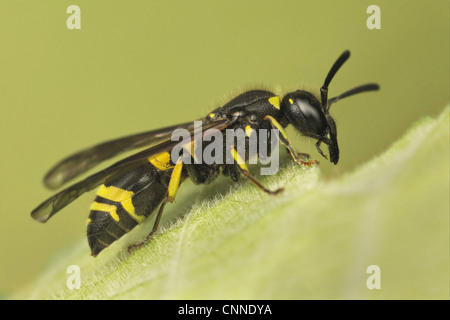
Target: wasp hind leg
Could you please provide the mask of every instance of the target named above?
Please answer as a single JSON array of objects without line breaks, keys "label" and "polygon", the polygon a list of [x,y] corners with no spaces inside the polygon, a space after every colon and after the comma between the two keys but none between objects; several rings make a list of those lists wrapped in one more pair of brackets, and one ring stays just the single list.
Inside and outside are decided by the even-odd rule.
[{"label": "wasp hind leg", "polygon": [[151,231],[144,240],[138,243],[132,245],[128,247],[128,252],[130,253],[135,250],[140,248],[150,241],[153,236],[157,231],[162,215],[165,205],[169,202],[173,202],[177,191],[181,181],[181,177],[183,165],[181,157],[177,162],[173,170],[169,183],[168,190],[158,210],[153,227]]},{"label": "wasp hind leg", "polygon": [[166,202],[167,196],[166,197],[159,207],[158,211],[152,230],[143,241],[137,243],[129,246],[128,248],[128,252],[130,253],[135,250],[140,248],[150,241],[152,237],[157,231],[162,214],[164,207],[167,202],[167,200]]},{"label": "wasp hind leg", "polygon": [[[243,176],[264,192],[271,195],[275,195],[283,191],[285,189],[281,188],[277,189],[273,191],[266,188],[258,181],[252,176],[245,163],[236,150],[233,146],[230,149],[231,155],[232,153],[233,158],[236,162],[236,166],[239,171],[241,174]],[[232,177],[231,173],[230,176]]]}]

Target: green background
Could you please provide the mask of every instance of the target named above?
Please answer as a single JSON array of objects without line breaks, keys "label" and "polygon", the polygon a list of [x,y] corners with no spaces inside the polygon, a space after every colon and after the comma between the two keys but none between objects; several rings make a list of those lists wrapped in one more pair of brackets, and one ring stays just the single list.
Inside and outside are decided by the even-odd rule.
[{"label": "green background", "polygon": [[[449,102],[449,1],[403,1],[215,1],[18,1],[0,0],[0,93],[2,152],[0,159],[3,181],[0,185],[0,293],[5,295],[26,285],[42,270],[53,256],[85,235],[85,223],[94,194],[85,195],[43,226],[35,222],[28,216],[32,209],[52,193],[41,184],[42,177],[52,164],[74,151],[108,139],[190,120],[202,116],[237,93],[253,87],[271,88],[279,92],[294,91],[300,86],[318,89],[331,65],[343,50],[350,49],[353,55],[329,86],[331,96],[365,82],[379,82],[382,91],[352,97],[337,104],[331,109],[338,126],[341,158],[338,166],[320,162],[325,180],[348,172],[382,152],[417,120],[425,115],[437,116]],[[68,30],[66,7],[76,3],[81,9],[81,30]],[[381,9],[381,30],[368,30],[366,7],[376,3]],[[298,150],[319,157],[312,141],[302,138],[289,130]]]}]

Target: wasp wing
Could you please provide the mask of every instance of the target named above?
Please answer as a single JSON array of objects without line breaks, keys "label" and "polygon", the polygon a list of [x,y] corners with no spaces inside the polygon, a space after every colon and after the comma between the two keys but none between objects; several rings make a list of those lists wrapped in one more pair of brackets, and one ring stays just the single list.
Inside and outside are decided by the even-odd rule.
[{"label": "wasp wing", "polygon": [[193,122],[186,123],[132,135],[121,138],[108,141],[80,151],[65,158],[48,171],[44,178],[44,185],[50,189],[55,189],[85,172],[102,162],[119,154],[130,150],[155,144],[168,138],[175,129],[182,128],[189,130],[193,128]]},{"label": "wasp wing", "polygon": [[[154,155],[173,149],[179,142],[173,141],[168,138],[158,144],[143,150],[131,156],[117,162],[103,170],[94,174],[79,182],[72,185],[49,198],[32,211],[31,215],[33,219],[39,222],[45,222],[63,208],[83,194],[97,187],[104,182],[114,179],[128,171],[136,167],[144,164],[148,162],[148,158]],[[225,119],[208,123],[202,126],[202,132],[211,129],[224,130],[229,126],[230,122]],[[190,130],[191,137],[194,136],[194,129]]]}]

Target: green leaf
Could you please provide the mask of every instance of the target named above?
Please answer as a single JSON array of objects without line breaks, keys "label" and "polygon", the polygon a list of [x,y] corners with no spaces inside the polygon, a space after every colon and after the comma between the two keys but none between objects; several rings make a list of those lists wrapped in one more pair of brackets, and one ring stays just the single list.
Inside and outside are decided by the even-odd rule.
[{"label": "green leaf", "polygon": [[[277,175],[257,178],[269,189],[284,187],[286,191],[276,196],[268,196],[249,183],[229,184],[223,180],[214,189],[191,187],[175,204],[166,206],[168,212],[178,217],[167,220],[154,239],[144,247],[128,255],[125,248],[147,233],[152,225],[152,220],[114,244],[95,258],[90,257],[85,240],[56,257],[36,282],[13,297],[29,299],[318,299],[417,299],[449,299],[449,107],[436,119],[422,119],[384,153],[351,173],[332,181],[323,181],[319,167],[303,168],[290,161]],[[67,277],[66,270],[69,265],[79,265],[81,274],[81,289],[69,290],[66,285]],[[381,289],[367,289],[367,280],[371,275],[366,272],[370,265],[379,265]],[[203,193],[199,202],[196,194],[200,189]],[[188,207],[190,212],[180,215]]]}]

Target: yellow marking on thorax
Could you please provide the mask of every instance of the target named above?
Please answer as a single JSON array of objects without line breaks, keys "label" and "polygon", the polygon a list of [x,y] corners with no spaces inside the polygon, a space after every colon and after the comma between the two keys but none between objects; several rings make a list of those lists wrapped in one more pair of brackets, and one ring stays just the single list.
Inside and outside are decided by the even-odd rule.
[{"label": "yellow marking on thorax", "polygon": [[277,109],[280,110],[280,100],[279,96],[275,96],[268,99],[268,101],[269,103]]},{"label": "yellow marking on thorax", "polygon": [[120,220],[118,215],[116,211],[117,209],[117,207],[113,205],[103,204],[104,203],[93,202],[90,209],[92,211],[98,211],[105,212],[109,213],[114,220],[118,222]]},{"label": "yellow marking on thorax", "polygon": [[247,125],[245,128],[245,132],[248,137],[250,137],[253,132],[253,130],[250,125]]},{"label": "yellow marking on thorax", "polygon": [[148,158],[148,161],[159,170],[163,171],[166,170],[173,168],[173,166],[170,162],[171,158],[169,152],[166,151],[155,155]]},{"label": "yellow marking on thorax", "polygon": [[215,114],[213,113],[211,113],[208,115],[210,118],[214,118]]},{"label": "yellow marking on thorax", "polygon": [[294,103],[292,99],[290,97],[289,100],[290,104],[293,104]]}]

